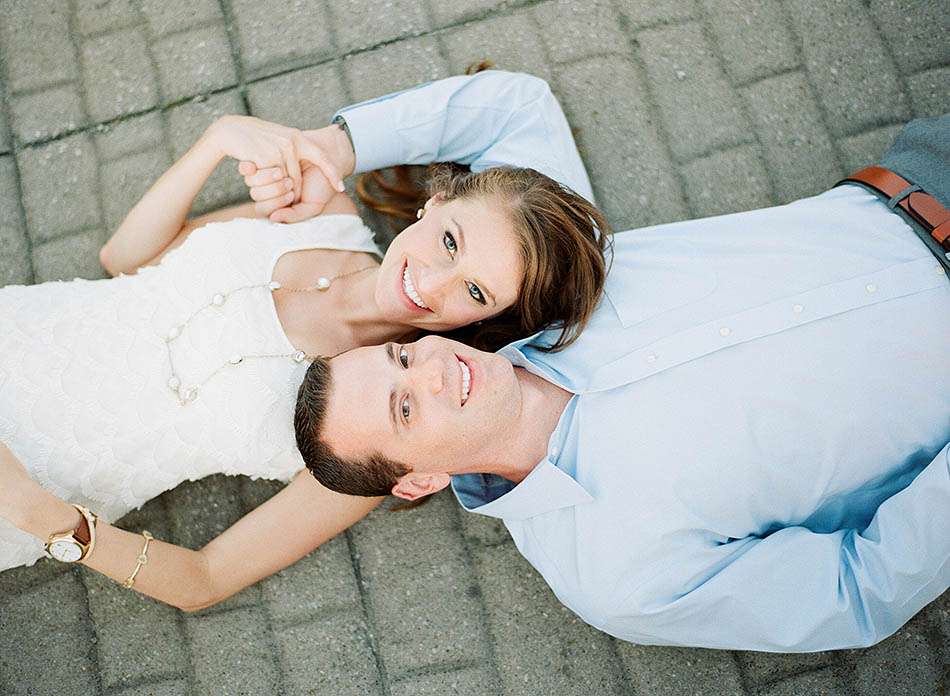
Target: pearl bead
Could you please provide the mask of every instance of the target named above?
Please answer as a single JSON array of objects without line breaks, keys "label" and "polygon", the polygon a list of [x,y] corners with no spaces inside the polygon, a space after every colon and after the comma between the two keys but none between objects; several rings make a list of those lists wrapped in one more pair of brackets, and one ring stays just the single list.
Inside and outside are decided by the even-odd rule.
[{"label": "pearl bead", "polygon": [[324,277],[319,277],[316,284],[317,289],[323,291],[327,290],[330,286],[331,282],[328,278]]},{"label": "pearl bead", "polygon": [[230,358],[228,362],[232,365],[237,365],[243,362],[243,356],[235,355]]},{"label": "pearl bead", "polygon": [[299,363],[303,361],[306,357],[306,352],[299,350],[294,353],[292,357],[294,361]]},{"label": "pearl bead", "polygon": [[181,397],[183,402],[187,403],[192,401],[197,398],[198,391],[197,387],[188,387],[184,392]]},{"label": "pearl bead", "polygon": [[281,288],[281,284],[279,282],[275,281],[271,281],[269,284],[269,288],[272,290],[278,290]]},{"label": "pearl bead", "polygon": [[179,337],[181,333],[181,329],[179,326],[175,326],[169,331],[168,336],[168,340],[173,340]]},{"label": "pearl bead", "polygon": [[177,391],[181,385],[181,381],[178,377],[173,375],[167,382],[168,387],[172,390]]},{"label": "pearl bead", "polygon": [[211,303],[215,306],[219,306],[219,307],[223,305],[225,301],[225,296],[220,293],[216,293],[212,298]]}]

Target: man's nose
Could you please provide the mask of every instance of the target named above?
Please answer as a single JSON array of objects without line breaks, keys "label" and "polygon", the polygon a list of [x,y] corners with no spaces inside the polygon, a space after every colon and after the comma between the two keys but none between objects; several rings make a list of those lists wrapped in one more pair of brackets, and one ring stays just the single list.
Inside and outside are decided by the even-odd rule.
[{"label": "man's nose", "polygon": [[445,377],[445,372],[442,360],[435,356],[431,356],[422,362],[417,364],[417,369],[413,371],[412,378],[416,383],[417,388],[423,389],[435,395],[441,392],[444,387]]}]

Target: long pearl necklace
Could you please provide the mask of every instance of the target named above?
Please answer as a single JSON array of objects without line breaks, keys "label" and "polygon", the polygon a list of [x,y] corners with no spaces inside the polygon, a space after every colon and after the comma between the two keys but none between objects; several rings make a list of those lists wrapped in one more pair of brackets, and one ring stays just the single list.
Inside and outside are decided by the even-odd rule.
[{"label": "long pearl necklace", "polygon": [[288,353],[264,354],[235,354],[200,381],[185,387],[175,368],[172,352],[172,344],[181,337],[187,326],[206,310],[223,307],[230,297],[238,293],[256,289],[266,289],[272,294],[282,289],[288,292],[327,292],[334,281],[363,272],[375,267],[375,264],[330,277],[319,276],[315,285],[302,288],[284,288],[278,281],[242,286],[226,292],[215,293],[207,304],[200,307],[182,322],[172,327],[167,334],[164,341],[171,373],[166,385],[176,394],[180,406],[184,406],[198,398],[200,388],[225,369],[237,366],[248,360],[283,358],[289,358],[298,363],[314,358],[301,349]]}]

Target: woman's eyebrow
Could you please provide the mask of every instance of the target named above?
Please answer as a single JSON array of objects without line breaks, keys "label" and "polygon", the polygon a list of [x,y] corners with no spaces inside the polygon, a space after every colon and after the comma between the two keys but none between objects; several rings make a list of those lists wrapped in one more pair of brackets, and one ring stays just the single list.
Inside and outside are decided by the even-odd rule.
[{"label": "woman's eyebrow", "polygon": [[[450,217],[451,222],[455,225],[458,236],[461,242],[461,246],[463,253],[467,249],[464,231],[462,227],[454,217]],[[497,306],[496,298],[489,288],[480,282],[477,278],[473,278],[473,282],[488,296],[494,306]]]}]

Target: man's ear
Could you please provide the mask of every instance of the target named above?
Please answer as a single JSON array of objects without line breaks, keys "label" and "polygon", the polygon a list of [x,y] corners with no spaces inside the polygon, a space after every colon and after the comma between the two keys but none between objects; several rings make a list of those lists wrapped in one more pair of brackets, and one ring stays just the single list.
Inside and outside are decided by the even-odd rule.
[{"label": "man's ear", "polygon": [[391,491],[392,495],[408,500],[413,501],[441,490],[450,484],[450,476],[444,473],[428,474],[422,474],[411,472],[404,475],[393,487]]}]

